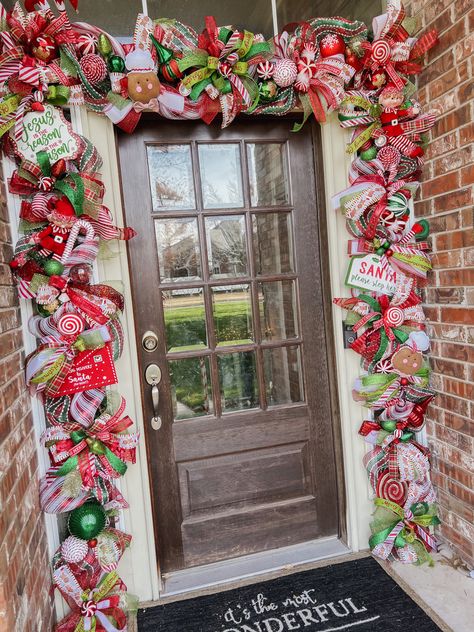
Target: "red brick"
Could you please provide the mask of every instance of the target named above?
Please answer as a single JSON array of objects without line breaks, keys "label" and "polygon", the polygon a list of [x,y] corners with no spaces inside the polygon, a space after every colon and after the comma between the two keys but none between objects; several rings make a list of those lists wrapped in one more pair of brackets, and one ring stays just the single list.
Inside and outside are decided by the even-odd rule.
[{"label": "red brick", "polygon": [[[456,323],[461,323],[473,325],[474,323],[474,309],[469,308],[453,307],[443,307],[441,310],[441,319],[443,322]],[[474,348],[473,351],[474,354]]]},{"label": "red brick", "polygon": [[439,281],[440,285],[447,286],[474,286],[474,268],[463,268],[465,269],[440,271],[439,274]]}]

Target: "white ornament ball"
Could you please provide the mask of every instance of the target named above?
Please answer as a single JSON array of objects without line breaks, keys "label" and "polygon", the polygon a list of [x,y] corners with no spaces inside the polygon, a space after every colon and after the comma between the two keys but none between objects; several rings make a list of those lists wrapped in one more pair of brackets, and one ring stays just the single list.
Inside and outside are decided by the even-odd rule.
[{"label": "white ornament ball", "polygon": [[285,88],[291,86],[295,81],[297,77],[298,72],[296,64],[292,60],[288,59],[278,59],[274,64],[274,69],[273,78],[276,84],[280,87]]},{"label": "white ornament ball", "polygon": [[78,563],[82,561],[86,556],[88,552],[88,545],[87,541],[78,538],[74,536],[70,536],[61,544],[61,553],[64,560],[68,563]]}]

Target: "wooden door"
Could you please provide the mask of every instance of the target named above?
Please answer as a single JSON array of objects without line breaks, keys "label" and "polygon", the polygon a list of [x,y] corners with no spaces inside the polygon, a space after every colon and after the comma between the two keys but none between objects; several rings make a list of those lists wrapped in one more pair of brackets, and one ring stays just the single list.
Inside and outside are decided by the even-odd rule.
[{"label": "wooden door", "polygon": [[[315,173],[323,167],[314,161],[319,151],[310,126],[298,134],[292,134],[290,121],[236,122],[226,131],[193,122],[170,122],[155,120],[143,123],[133,136],[119,136],[119,151],[127,222],[139,231],[129,245],[135,315],[157,550],[163,573],[334,535],[338,532],[336,475],[328,374],[328,343],[324,323],[324,306],[317,201],[324,198],[316,187]],[[162,427],[154,430],[150,421],[153,416],[151,388],[142,378],[149,364],[157,364],[162,372],[159,409]],[[148,330],[157,333],[158,345],[152,352],[143,349],[142,336]]]}]

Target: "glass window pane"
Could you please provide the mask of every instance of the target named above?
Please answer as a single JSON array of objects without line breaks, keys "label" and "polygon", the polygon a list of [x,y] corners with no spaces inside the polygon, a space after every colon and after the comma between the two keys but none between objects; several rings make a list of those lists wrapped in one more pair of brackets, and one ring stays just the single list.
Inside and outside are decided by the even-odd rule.
[{"label": "glass window pane", "polygon": [[253,232],[253,240],[255,256],[256,269],[257,275],[270,274],[286,273],[294,271],[292,236],[291,225],[291,217],[290,213],[260,213],[252,216]]},{"label": "glass window pane", "polygon": [[281,143],[248,143],[247,151],[251,202],[252,206],[275,206],[289,204],[289,192],[287,162],[286,145]]},{"label": "glass window pane", "polygon": [[277,282],[269,282],[259,283],[258,297],[259,303],[260,323],[262,340],[282,340],[297,337],[298,333],[297,318],[295,283],[294,281],[279,281]]},{"label": "glass window pane", "polygon": [[203,203],[204,209],[229,208],[237,208],[243,206],[242,176],[241,171],[240,144],[219,144],[199,144],[199,157]]},{"label": "glass window pane", "polygon": [[277,5],[278,27],[281,32],[287,23],[304,20],[315,17],[327,17],[340,16],[349,19],[362,21],[371,27],[372,18],[383,13],[381,0],[358,0],[355,2],[352,0],[321,0],[317,2],[313,0],[278,0]]},{"label": "glass window pane", "polygon": [[201,357],[199,358],[173,360],[169,362],[170,375],[171,379],[172,398],[174,418],[177,419],[189,418],[206,415],[213,414],[212,389],[208,358]]},{"label": "glass window pane", "polygon": [[168,351],[187,351],[207,347],[207,340],[203,288],[185,288],[177,290],[163,291],[163,302],[167,347]]},{"label": "glass window pane", "polygon": [[247,275],[247,259],[246,240],[245,221],[244,216],[220,216],[206,218],[205,224],[207,241],[209,273],[213,278],[233,278]]},{"label": "glass window pane", "polygon": [[220,385],[222,408],[223,412],[229,412],[258,407],[258,387],[255,356],[254,352],[237,352],[218,356],[219,381]]},{"label": "glass window pane", "polygon": [[197,221],[192,218],[155,220],[155,234],[157,243],[160,272],[160,278],[164,282],[195,280],[201,278],[201,265]]},{"label": "glass window pane", "polygon": [[237,286],[221,286],[212,288],[213,298],[213,313],[215,333],[218,346],[223,346],[249,344],[252,340],[252,315],[250,285],[239,285]]},{"label": "glass window pane", "polygon": [[213,0],[181,0],[177,2],[173,0],[147,0],[148,12],[153,18],[164,17],[175,18],[201,32],[204,27],[204,20],[207,15],[214,15],[219,26],[231,24],[238,28],[242,26],[255,33],[261,32],[268,38],[273,36],[273,30],[271,0],[231,0],[221,0],[217,2]]},{"label": "glass window pane", "polygon": [[295,346],[272,349],[266,349],[263,351],[264,359],[264,367],[267,402],[269,406],[293,403],[304,400],[304,390],[302,373],[300,348]]},{"label": "glass window pane", "polygon": [[191,149],[189,145],[148,145],[147,152],[153,211],[195,209],[195,198],[192,165]]}]

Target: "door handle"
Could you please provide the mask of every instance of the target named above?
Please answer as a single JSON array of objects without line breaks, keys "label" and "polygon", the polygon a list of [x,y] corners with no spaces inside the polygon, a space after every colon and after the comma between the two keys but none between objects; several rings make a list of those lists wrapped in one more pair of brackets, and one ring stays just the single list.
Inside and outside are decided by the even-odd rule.
[{"label": "door handle", "polygon": [[152,387],[151,390],[153,416],[151,419],[151,425],[154,430],[159,430],[162,425],[162,421],[159,415],[159,408],[160,396],[159,387],[162,377],[161,369],[155,364],[149,364],[145,371],[145,381]]}]

